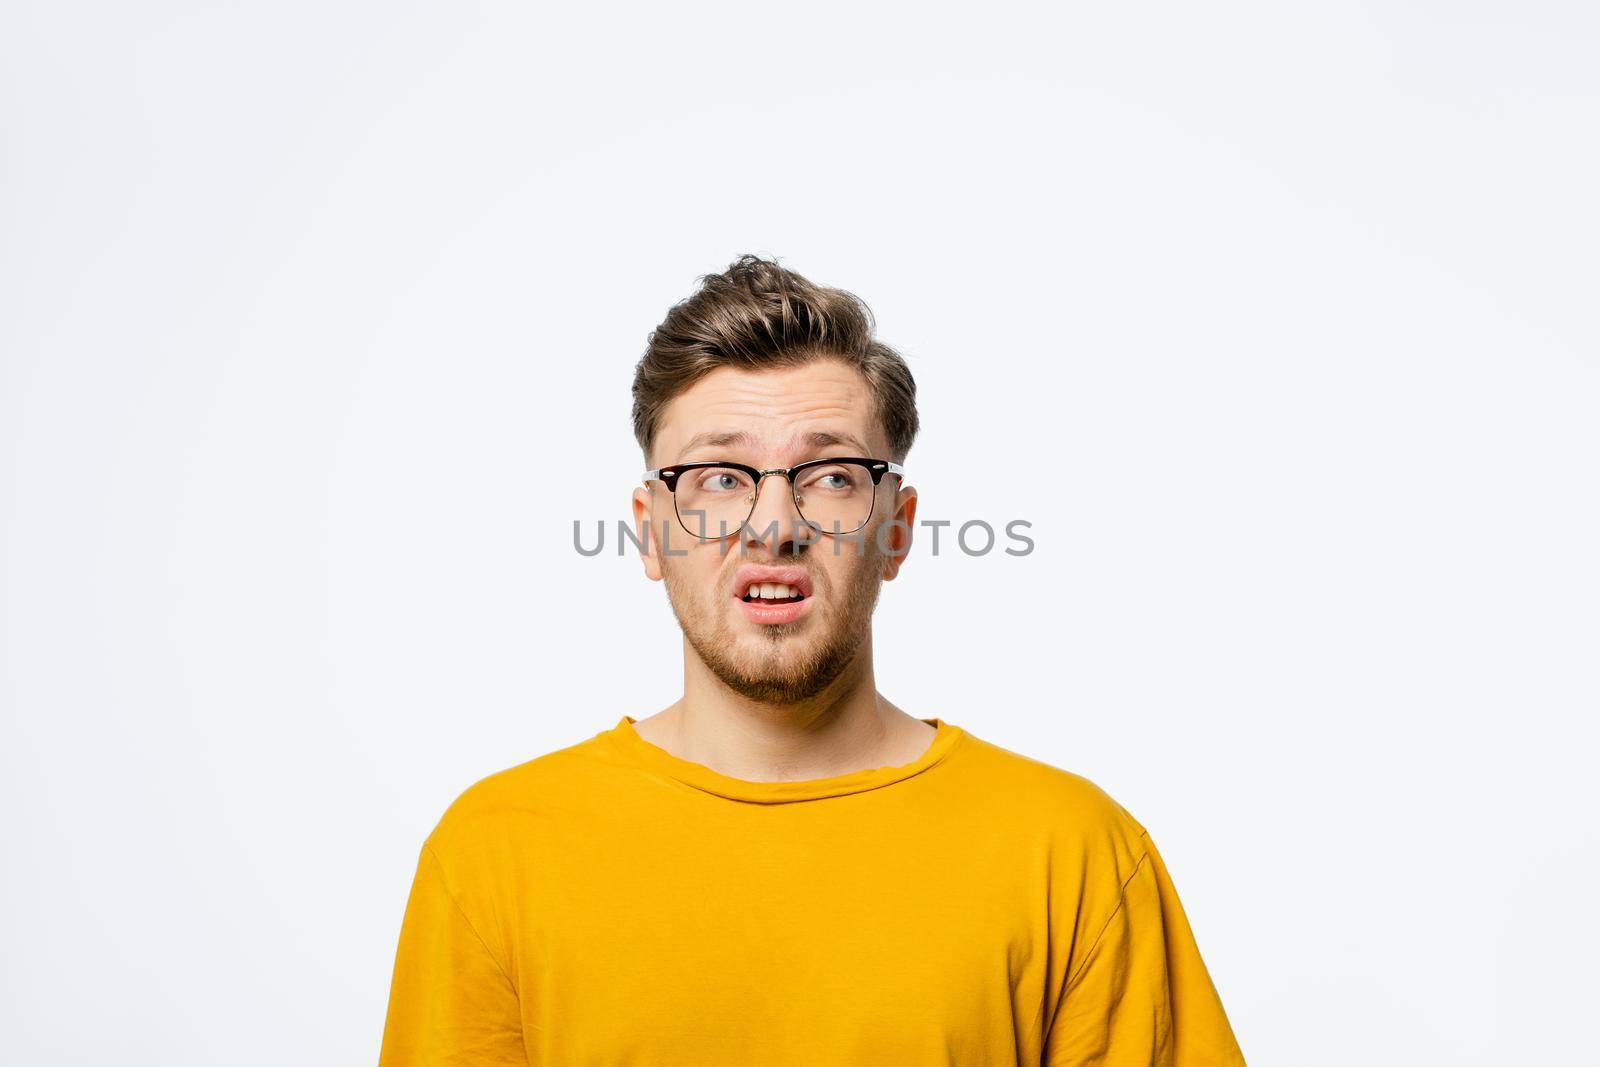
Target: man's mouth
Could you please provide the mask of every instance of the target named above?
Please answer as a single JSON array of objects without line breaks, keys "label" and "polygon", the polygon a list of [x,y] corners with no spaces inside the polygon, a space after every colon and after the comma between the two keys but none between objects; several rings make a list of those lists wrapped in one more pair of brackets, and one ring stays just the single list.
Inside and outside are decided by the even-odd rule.
[{"label": "man's mouth", "polygon": [[811,577],[805,568],[747,565],[740,568],[734,584],[733,595],[741,604],[741,611],[751,622],[767,625],[796,622],[813,608],[814,589]]},{"label": "man's mouth", "polygon": [[805,599],[805,595],[796,588],[783,583],[761,583],[750,586],[741,599],[746,603],[796,603]]}]

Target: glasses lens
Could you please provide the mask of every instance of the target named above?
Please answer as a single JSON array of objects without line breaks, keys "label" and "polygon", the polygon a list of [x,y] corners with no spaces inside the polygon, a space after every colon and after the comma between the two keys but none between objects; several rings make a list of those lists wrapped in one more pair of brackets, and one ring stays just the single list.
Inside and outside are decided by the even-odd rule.
[{"label": "glasses lens", "polygon": [[749,473],[734,468],[717,467],[685,470],[679,477],[674,494],[675,504],[680,522],[689,533],[704,540],[725,537],[736,532],[749,514],[752,507],[755,485]]},{"label": "glasses lens", "polygon": [[869,519],[873,508],[875,484],[865,466],[852,463],[831,463],[806,468],[796,474],[795,492],[799,511],[803,518],[825,533],[849,533],[860,529]]}]

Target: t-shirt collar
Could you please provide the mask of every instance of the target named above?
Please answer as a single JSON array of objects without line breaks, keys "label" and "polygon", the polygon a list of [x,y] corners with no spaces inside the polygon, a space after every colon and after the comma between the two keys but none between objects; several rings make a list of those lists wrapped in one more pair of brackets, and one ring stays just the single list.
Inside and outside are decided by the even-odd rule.
[{"label": "t-shirt collar", "polygon": [[912,762],[903,765],[868,768],[830,777],[797,781],[752,781],[725,775],[699,763],[680,758],[643,738],[635,728],[636,719],[625,714],[606,736],[631,762],[701,790],[731,800],[756,803],[782,803],[813,800],[864,792],[901,782],[927,771],[946,758],[965,732],[939,718],[921,719],[937,731],[928,748]]}]

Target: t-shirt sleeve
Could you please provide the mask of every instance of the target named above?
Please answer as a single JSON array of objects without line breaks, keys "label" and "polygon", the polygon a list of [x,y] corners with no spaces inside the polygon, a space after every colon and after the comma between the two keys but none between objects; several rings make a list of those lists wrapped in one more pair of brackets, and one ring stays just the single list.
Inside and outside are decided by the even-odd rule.
[{"label": "t-shirt sleeve", "polygon": [[1246,1064],[1165,866],[1153,842],[1144,835],[1144,854],[1125,884],[1119,904],[1069,978],[1046,1045],[1044,1067],[1123,1067],[1232,1067]]},{"label": "t-shirt sleeve", "polygon": [[395,961],[379,1062],[381,1067],[455,1067],[460,1064],[528,1067],[521,1031],[518,994],[506,968],[493,954],[448,888],[440,862],[430,846],[424,845],[404,915]]}]

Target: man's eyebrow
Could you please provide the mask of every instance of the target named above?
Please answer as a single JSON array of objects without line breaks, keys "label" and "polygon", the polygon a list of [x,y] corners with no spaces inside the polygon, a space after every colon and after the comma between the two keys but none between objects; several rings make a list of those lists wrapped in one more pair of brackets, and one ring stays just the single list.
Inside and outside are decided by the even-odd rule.
[{"label": "man's eyebrow", "polygon": [[718,448],[739,445],[750,445],[754,443],[754,436],[747,431],[717,431],[715,432],[703,432],[694,436],[687,442],[682,451],[687,454],[701,448]]},{"label": "man's eyebrow", "polygon": [[868,450],[862,442],[850,434],[841,434],[825,431],[815,431],[802,436],[803,442],[810,447],[817,448],[835,445],[844,445],[855,450],[855,455],[864,457],[868,455]]}]

